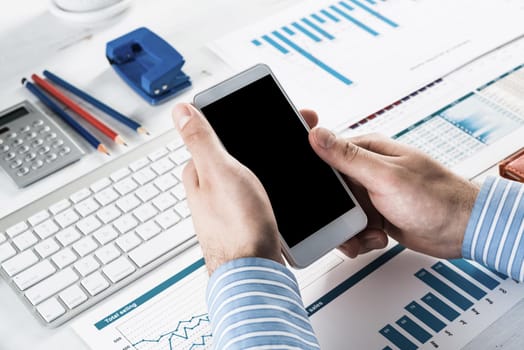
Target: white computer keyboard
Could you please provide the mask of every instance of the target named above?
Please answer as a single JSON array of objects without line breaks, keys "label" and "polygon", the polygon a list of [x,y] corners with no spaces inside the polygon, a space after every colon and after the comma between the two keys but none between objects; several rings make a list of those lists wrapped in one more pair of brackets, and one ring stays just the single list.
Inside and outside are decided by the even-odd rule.
[{"label": "white computer keyboard", "polygon": [[0,221],[0,254],[1,274],[36,316],[45,324],[53,327],[61,324],[124,286],[155,267],[196,243],[181,177],[183,166],[190,156],[178,134],[173,130],[84,176],[5,218]]}]

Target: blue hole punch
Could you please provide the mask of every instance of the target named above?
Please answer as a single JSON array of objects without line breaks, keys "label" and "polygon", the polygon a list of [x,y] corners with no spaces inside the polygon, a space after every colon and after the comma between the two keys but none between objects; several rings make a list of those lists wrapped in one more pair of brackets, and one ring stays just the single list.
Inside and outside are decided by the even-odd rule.
[{"label": "blue hole punch", "polygon": [[106,56],[112,66],[125,82],[151,105],[157,105],[174,96],[191,85],[190,78],[180,70],[185,62],[181,54],[160,37],[148,29],[142,27],[109,42],[106,46]]}]

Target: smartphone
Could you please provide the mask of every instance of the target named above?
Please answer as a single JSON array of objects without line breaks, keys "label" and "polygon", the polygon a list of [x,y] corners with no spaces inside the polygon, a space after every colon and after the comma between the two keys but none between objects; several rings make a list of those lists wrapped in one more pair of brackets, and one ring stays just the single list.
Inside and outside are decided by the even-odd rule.
[{"label": "smartphone", "polygon": [[309,128],[298,111],[293,105],[267,65],[259,64],[228,79],[196,95],[193,103],[205,116],[228,152],[239,161],[250,169],[259,179],[267,192],[274,212],[281,237],[283,254],[291,266],[299,268],[306,267],[365,228],[367,221],[367,217],[339,173],[319,158],[313,150],[308,141]]}]

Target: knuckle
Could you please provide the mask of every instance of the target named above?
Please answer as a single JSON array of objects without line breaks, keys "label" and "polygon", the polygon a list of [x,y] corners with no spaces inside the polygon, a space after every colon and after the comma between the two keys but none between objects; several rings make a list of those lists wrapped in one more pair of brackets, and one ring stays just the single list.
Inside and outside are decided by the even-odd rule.
[{"label": "knuckle", "polygon": [[343,145],[342,153],[344,160],[348,162],[352,162],[358,155],[359,151],[359,147],[355,145],[350,142],[346,141]]},{"label": "knuckle", "polygon": [[189,124],[184,129],[182,133],[182,137],[184,138],[184,142],[188,145],[194,144],[200,142],[207,139],[211,137],[211,133],[209,129],[202,125],[197,125],[199,124],[189,122]]}]

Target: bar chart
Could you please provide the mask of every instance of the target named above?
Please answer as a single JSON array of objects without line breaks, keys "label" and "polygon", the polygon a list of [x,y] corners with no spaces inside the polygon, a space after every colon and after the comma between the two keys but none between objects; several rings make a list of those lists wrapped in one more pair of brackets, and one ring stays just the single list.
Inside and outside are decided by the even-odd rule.
[{"label": "bar chart", "polygon": [[[238,71],[259,63],[266,63],[274,72],[296,105],[313,108],[319,112],[321,125],[336,128],[353,120],[357,120],[394,102],[425,85],[438,79],[476,57],[520,35],[520,16],[524,15],[522,9],[506,8],[492,1],[479,3],[472,0],[461,1],[441,0],[416,1],[408,0],[387,1],[375,0],[305,0],[266,19],[235,31],[209,44],[212,50]],[[495,25],[501,18],[500,30],[494,33],[484,23]],[[468,27],[464,26],[460,13],[468,13]]]}]

